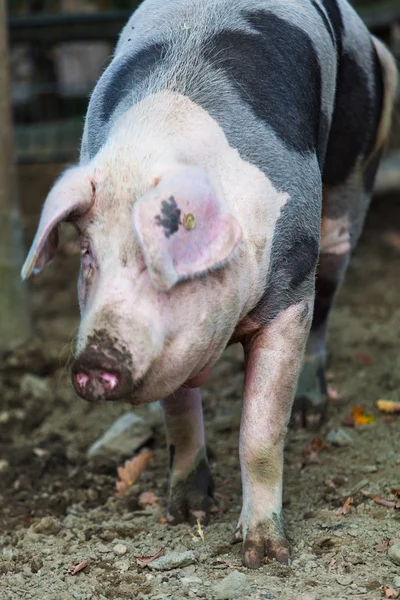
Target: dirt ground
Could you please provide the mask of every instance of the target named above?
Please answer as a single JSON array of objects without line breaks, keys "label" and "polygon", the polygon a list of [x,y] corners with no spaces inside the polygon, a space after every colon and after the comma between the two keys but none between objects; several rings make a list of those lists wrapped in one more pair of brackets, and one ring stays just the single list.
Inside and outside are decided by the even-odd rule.
[{"label": "dirt ground", "polygon": [[[390,557],[387,550],[400,536],[400,511],[382,506],[360,494],[362,489],[394,502],[393,488],[400,489],[400,416],[380,414],[375,405],[378,398],[400,401],[400,298],[399,281],[400,247],[400,198],[392,197],[374,202],[360,246],[353,259],[332,318],[329,341],[331,386],[343,396],[332,400],[327,423],[319,433],[290,430],[285,457],[284,513],[294,560],[288,568],[269,560],[258,572],[241,567],[240,545],[230,545],[240,511],[241,493],[238,446],[243,365],[240,347],[231,348],[220,362],[203,392],[208,450],[216,487],[215,508],[202,542],[197,529],[182,525],[173,529],[162,523],[166,513],[168,460],[161,422],[153,419],[154,435],[145,447],[153,451],[153,459],[125,498],[115,498],[116,466],[121,463],[109,457],[87,459],[87,449],[129,406],[123,404],[92,406],[75,397],[67,374],[78,323],[76,292],[77,256],[70,256],[65,242],[57,259],[31,286],[35,328],[34,340],[19,351],[4,357],[0,365],[0,599],[64,600],[230,598],[301,600],[346,600],[353,597],[374,600],[381,598],[383,585],[400,590],[400,569]],[[173,552],[186,553],[184,562],[161,572],[137,565],[136,556],[151,556],[163,547],[166,558]],[[305,449],[314,437],[324,440],[331,430],[342,427],[352,438],[343,448],[327,444],[313,463]],[[374,423],[352,428],[342,424],[357,404],[376,417]],[[28,241],[37,218],[27,210],[27,191],[22,192]],[[244,575],[232,593],[222,580],[235,569]],[[154,508],[139,505],[141,492],[152,492],[159,498]],[[348,497],[355,499],[348,515],[335,515]],[[75,575],[68,574],[68,567],[88,559],[88,566]]]}]

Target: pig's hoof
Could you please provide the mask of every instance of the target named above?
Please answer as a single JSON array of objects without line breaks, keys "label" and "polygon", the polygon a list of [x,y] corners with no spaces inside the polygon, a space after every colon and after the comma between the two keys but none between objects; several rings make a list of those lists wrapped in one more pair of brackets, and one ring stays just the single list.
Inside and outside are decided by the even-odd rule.
[{"label": "pig's hoof", "polygon": [[208,523],[213,493],[213,482],[207,461],[204,458],[197,466],[194,471],[189,474],[187,478],[176,481],[170,491],[167,519],[169,524],[173,525],[185,522],[196,524],[197,520],[202,524],[206,525]]},{"label": "pig's hoof", "polygon": [[295,426],[311,429],[316,429],[320,427],[325,419],[328,405],[328,398],[324,359],[322,356],[314,356],[306,359],[301,373],[299,378],[293,410],[293,422]]},{"label": "pig's hoof", "polygon": [[282,564],[290,564],[291,562],[289,543],[283,535],[278,533],[273,523],[266,523],[249,530],[244,538],[242,550],[242,557],[243,565],[249,568],[256,569],[261,567],[264,563],[266,558],[275,559]]}]

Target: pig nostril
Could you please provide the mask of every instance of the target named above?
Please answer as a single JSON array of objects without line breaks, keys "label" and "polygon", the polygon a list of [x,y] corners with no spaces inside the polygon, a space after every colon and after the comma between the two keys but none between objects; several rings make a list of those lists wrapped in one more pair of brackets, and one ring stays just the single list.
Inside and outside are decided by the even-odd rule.
[{"label": "pig nostril", "polygon": [[75,378],[77,383],[79,387],[83,388],[86,387],[89,381],[89,376],[85,373],[81,372],[77,374],[76,374]]},{"label": "pig nostril", "polygon": [[118,383],[118,378],[115,374],[107,372],[100,372],[99,376],[103,383],[111,390],[115,389],[117,387]]}]

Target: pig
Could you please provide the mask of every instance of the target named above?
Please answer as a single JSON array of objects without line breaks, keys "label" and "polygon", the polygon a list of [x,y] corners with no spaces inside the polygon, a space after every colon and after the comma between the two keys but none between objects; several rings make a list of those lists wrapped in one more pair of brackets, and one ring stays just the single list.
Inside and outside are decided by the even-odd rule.
[{"label": "pig", "polygon": [[362,229],[376,174],[389,132],[397,82],[395,62],[386,47],[371,35],[346,0],[144,0],[123,29],[111,61],[93,91],[86,116],[79,164],[68,169],[55,184],[46,199],[34,241],[21,274],[23,278],[40,271],[56,254],[59,224],[67,220],[75,225],[82,245],[78,290],[81,318],[72,381],[78,395],[92,402],[123,399],[135,405],[160,400],[163,410],[170,461],[169,523],[208,521],[213,485],[206,453],[200,388],[228,344],[242,343],[246,361],[239,449],[243,491],[242,511],[234,537],[243,543],[243,565],[257,569],[268,557],[290,563],[290,552],[282,516],[283,449],[293,405],[301,425],[314,426],[323,419],[327,408],[326,361],[326,335],[329,312]]}]

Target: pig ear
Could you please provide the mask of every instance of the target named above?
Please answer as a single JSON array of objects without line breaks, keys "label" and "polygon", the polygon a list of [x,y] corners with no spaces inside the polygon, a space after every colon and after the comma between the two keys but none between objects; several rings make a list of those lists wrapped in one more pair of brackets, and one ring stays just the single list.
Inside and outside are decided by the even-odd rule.
[{"label": "pig ear", "polygon": [[242,237],[241,227],[221,198],[216,193],[206,173],[197,167],[186,167],[168,173],[145,195],[135,203],[133,211],[133,224],[137,234],[151,278],[160,289],[170,290],[177,281],[189,278],[219,267],[229,260]]},{"label": "pig ear", "polygon": [[53,259],[57,249],[58,241],[58,227],[61,222],[66,220],[73,214],[77,216],[86,212],[90,207],[93,200],[93,191],[90,176],[87,168],[78,166],[70,169],[63,174],[54,185],[45,201],[37,231],[27,258],[21,272],[22,279],[26,279],[33,273],[38,273]]}]

